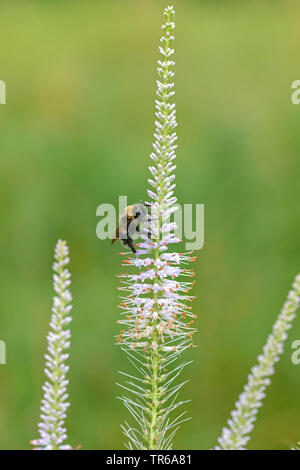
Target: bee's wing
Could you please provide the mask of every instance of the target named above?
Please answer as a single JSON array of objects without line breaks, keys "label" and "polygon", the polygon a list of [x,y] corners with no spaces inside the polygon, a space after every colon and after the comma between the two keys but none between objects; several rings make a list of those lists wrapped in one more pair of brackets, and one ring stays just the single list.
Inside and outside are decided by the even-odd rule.
[{"label": "bee's wing", "polygon": [[111,246],[119,237],[119,227],[117,227],[115,235],[111,242]]}]

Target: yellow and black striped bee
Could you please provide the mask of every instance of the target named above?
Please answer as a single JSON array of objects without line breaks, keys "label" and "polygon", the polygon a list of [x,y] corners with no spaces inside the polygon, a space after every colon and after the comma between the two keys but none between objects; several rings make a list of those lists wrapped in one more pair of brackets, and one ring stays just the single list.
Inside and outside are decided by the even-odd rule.
[{"label": "yellow and black striped bee", "polygon": [[128,206],[120,216],[119,221],[119,226],[117,227],[115,235],[111,243],[112,245],[118,238],[124,246],[128,246],[135,255],[136,251],[132,238],[135,233],[140,231],[140,223],[144,220],[148,213],[144,205],[142,203]]}]

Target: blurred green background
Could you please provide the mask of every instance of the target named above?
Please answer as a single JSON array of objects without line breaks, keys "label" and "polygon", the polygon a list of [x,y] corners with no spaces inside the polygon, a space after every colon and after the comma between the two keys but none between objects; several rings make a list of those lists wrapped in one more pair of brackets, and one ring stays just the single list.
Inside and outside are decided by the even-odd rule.
[{"label": "blurred green background", "polygon": [[[123,353],[115,346],[113,336],[118,333],[117,282],[115,275],[120,269],[119,247],[96,238],[96,207],[103,202],[117,204],[119,195],[127,195],[130,202],[137,202],[146,195],[149,158],[152,143],[157,51],[165,1],[145,0],[75,1],[13,1],[1,3],[0,56],[0,78],[7,84],[7,105],[0,105],[1,155],[0,184],[1,227],[0,298],[0,338],[7,343],[7,365],[0,366],[0,449],[29,448],[29,440],[37,437],[45,347],[52,300],[52,256],[57,237],[67,238],[71,250],[72,290],[74,298],[70,379],[71,406],[67,424],[70,444],[81,444],[86,449],[122,449],[124,440],[119,425],[128,414],[116,398],[118,371],[129,369]],[[181,396],[193,399],[187,410],[193,419],[184,425],[177,436],[176,448],[207,449],[214,445],[272,326],[300,264],[299,234],[300,124],[300,107],[291,104],[291,82],[300,78],[299,29],[300,4],[296,1],[250,1],[176,0],[176,79],[179,145],[177,167],[177,195],[180,203],[205,203],[205,246],[198,254],[195,312],[199,314],[197,340],[198,348],[186,354],[195,361],[184,374],[191,379]],[[298,317],[286,344],[285,354],[279,363],[249,446],[253,449],[285,449],[300,439],[300,368],[291,363],[291,341],[300,338],[300,321]]]}]

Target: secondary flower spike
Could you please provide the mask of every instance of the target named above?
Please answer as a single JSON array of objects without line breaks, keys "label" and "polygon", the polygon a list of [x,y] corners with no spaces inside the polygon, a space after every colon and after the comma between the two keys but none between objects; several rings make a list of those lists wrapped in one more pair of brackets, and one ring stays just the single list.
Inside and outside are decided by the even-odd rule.
[{"label": "secondary flower spike", "polygon": [[195,275],[189,264],[195,259],[191,253],[179,253],[169,250],[169,246],[180,241],[175,235],[176,224],[170,221],[172,214],[177,210],[174,192],[176,146],[177,136],[175,130],[177,125],[175,105],[172,101],[174,94],[174,51],[173,47],[175,25],[174,20],[174,8],[170,6],[164,10],[165,21],[159,47],[158,74],[155,108],[155,128],[153,150],[150,156],[153,163],[149,168],[151,177],[148,181],[152,189],[147,192],[152,201],[147,203],[151,210],[151,216],[141,233],[142,242],[138,246],[136,256],[129,253],[122,266],[137,267],[138,273],[120,274],[120,306],[122,319],[117,322],[123,326],[117,341],[127,353],[129,360],[137,372],[137,376],[121,373],[129,378],[125,385],[121,385],[129,394],[120,397],[136,422],[132,425],[126,422],[122,429],[129,440],[127,447],[141,449],[172,449],[174,435],[181,422],[186,420],[185,413],[177,410],[184,402],[178,401],[178,393],[184,383],[178,384],[175,380],[188,362],[176,363],[185,349],[193,346],[194,322],[195,315],[191,312],[190,304],[194,298],[188,294],[194,283],[190,279]]},{"label": "secondary flower spike", "polygon": [[68,288],[71,282],[70,279],[71,275],[66,266],[69,264],[69,252],[68,247],[65,241],[58,240],[55,250],[55,262],[53,266],[54,273],[53,277],[55,294],[53,301],[52,315],[50,325],[50,331],[47,337],[48,345],[47,349],[48,351],[45,355],[46,365],[45,372],[47,379],[43,387],[44,394],[42,401],[40,421],[38,426],[39,430],[40,438],[30,442],[40,450],[66,450],[71,449],[71,446],[63,444],[67,437],[65,425],[66,411],[69,406],[67,390],[68,381],[66,377],[69,368],[65,363],[69,356],[66,351],[70,346],[70,339],[71,335],[70,331],[67,327],[72,319],[70,315],[72,297]]},{"label": "secondary flower spike", "polygon": [[300,303],[300,274],[298,274],[293,284],[293,288],[289,293],[286,301],[283,306],[282,310],[273,327],[273,331],[268,338],[262,353],[258,358],[258,363],[252,369],[248,377],[248,381],[236,404],[236,409],[231,412],[231,419],[228,420],[228,427],[223,428],[222,436],[218,439],[219,445],[214,449],[219,450],[244,450],[246,445],[250,438],[250,433],[254,427],[254,423],[259,409],[262,405],[262,401],[265,396],[266,387],[271,383],[270,376],[274,374],[274,367],[284,349],[284,343],[287,338],[287,332],[291,327]]}]

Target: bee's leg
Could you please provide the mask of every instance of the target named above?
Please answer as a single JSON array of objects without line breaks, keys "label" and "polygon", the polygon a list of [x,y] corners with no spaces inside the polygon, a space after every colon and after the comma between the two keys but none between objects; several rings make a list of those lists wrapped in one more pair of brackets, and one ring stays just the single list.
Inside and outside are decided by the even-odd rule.
[{"label": "bee's leg", "polygon": [[[151,229],[149,227],[148,229],[148,238],[151,239],[152,237]],[[150,223],[151,221],[149,217]]]},{"label": "bee's leg", "polygon": [[126,243],[131,250],[135,255],[136,251],[136,250],[134,246],[133,241],[129,236],[126,241]]},{"label": "bee's leg", "polygon": [[139,223],[136,227],[136,232],[140,232],[140,225]]}]

